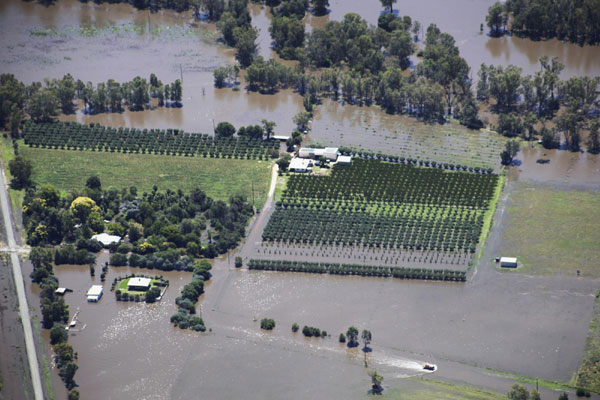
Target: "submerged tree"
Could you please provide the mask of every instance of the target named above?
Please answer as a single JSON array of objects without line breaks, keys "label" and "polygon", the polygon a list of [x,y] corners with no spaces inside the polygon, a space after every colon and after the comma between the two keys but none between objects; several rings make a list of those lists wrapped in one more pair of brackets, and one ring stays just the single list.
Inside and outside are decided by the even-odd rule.
[{"label": "submerged tree", "polygon": [[358,345],[358,330],[356,327],[352,326],[350,327],[349,327],[346,333],[346,334],[348,341],[348,347],[357,347]]},{"label": "submerged tree", "polygon": [[388,8],[390,13],[393,13],[393,4],[397,2],[397,0],[380,0],[381,3],[384,8]]},{"label": "submerged tree", "polygon": [[382,383],[383,379],[383,376],[378,374],[376,370],[368,370],[368,374],[371,378],[372,386],[371,393],[376,395],[380,395],[383,391]]}]

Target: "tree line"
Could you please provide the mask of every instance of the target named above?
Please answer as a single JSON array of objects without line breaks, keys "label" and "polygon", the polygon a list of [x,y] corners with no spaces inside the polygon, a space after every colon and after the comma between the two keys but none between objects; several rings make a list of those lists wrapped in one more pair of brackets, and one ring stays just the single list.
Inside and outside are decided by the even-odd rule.
[{"label": "tree line", "polygon": [[503,3],[497,1],[489,8],[486,22],[493,36],[499,36],[506,32],[508,23],[510,22],[510,31],[515,34],[537,40],[555,38],[579,44],[595,44],[600,42],[600,3],[593,0],[576,0],[572,1],[550,0],[509,0]]},{"label": "tree line", "polygon": [[583,143],[584,131],[588,132],[585,144],[589,152],[596,153],[600,152],[600,122],[597,116],[600,111],[600,77],[572,77],[563,81],[558,77],[564,66],[556,58],[550,59],[544,56],[540,58],[540,70],[534,74],[523,76],[521,68],[511,65],[505,67],[482,64],[478,74],[479,80],[476,90],[477,99],[488,105],[498,114],[498,121],[495,128],[501,134],[508,137],[521,137],[526,140],[531,140],[536,136],[541,136],[545,148],[558,148],[561,142],[560,137],[564,137],[567,148],[573,151],[579,151]]},{"label": "tree line", "polygon": [[6,127],[10,129],[11,135],[16,136],[25,116],[24,111],[36,122],[49,122],[61,112],[67,114],[73,113],[75,109],[74,99],[81,99],[84,104],[84,112],[92,114],[110,112],[121,112],[126,105],[132,110],[142,110],[150,107],[150,98],[158,98],[158,106],[181,106],[183,89],[179,78],[170,84],[164,84],[152,73],[149,80],[137,76],[132,81],[120,83],[110,79],[106,83],[100,82],[95,86],[90,82],[85,83],[79,79],[75,80],[70,74],[66,74],[62,79],[45,79],[44,83],[40,82],[35,82],[30,85],[26,85],[19,81],[11,74],[0,74],[0,128]]}]

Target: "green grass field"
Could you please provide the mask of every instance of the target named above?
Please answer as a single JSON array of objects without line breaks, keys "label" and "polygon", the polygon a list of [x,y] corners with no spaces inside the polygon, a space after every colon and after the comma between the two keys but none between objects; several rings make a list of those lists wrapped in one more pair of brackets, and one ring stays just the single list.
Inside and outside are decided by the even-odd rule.
[{"label": "green grass field", "polygon": [[457,400],[494,400],[507,399],[506,394],[497,393],[471,386],[461,385],[428,379],[427,378],[419,379],[414,378],[409,380],[409,384],[402,388],[396,388],[384,391],[383,396],[381,396],[381,400],[397,400],[401,399],[422,400],[436,399]]},{"label": "green grass field", "polygon": [[37,185],[50,184],[61,190],[82,189],[88,177],[94,175],[100,177],[103,187],[128,188],[135,185],[139,192],[148,191],[155,185],[161,190],[169,189],[174,190],[181,189],[186,193],[197,186],[205,191],[210,198],[227,201],[231,195],[243,194],[252,202],[252,186],[254,186],[255,207],[260,208],[265,202],[270,182],[271,162],[261,161],[172,156],[130,154],[30,148],[22,144],[19,147],[22,154],[33,162],[33,180]]},{"label": "green grass field", "polygon": [[516,256],[521,266],[515,271],[529,274],[552,275],[576,275],[577,270],[581,271],[582,276],[593,277],[600,277],[600,269],[597,264],[600,257],[600,191],[562,191],[558,188],[546,185],[534,185],[521,183],[510,194],[504,224],[505,228],[502,236],[499,253],[504,256]]},{"label": "green grass field", "polygon": [[[119,282],[118,288],[122,293],[126,293],[127,292],[129,296],[134,296],[136,295],[145,296],[146,292],[144,291],[129,291],[128,288],[129,278],[128,278]],[[151,287],[157,286],[160,282],[160,280],[154,279],[152,279],[150,288]]]}]

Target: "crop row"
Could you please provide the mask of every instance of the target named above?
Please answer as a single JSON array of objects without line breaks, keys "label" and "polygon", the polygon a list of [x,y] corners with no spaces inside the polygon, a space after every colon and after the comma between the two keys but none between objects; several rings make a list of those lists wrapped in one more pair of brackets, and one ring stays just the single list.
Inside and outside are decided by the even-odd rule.
[{"label": "crop row", "polygon": [[279,205],[272,215],[262,235],[263,241],[272,242],[348,245],[353,246],[380,247],[425,250],[474,252],[480,237],[483,224],[483,216],[481,212],[473,211],[462,214],[450,215],[436,219],[435,216],[411,217],[376,215],[360,212],[348,212],[318,209],[298,208],[285,208]]},{"label": "crop row", "polygon": [[219,138],[208,134],[188,133],[176,129],[160,130],[155,129],[115,128],[107,127],[95,124],[85,125],[74,122],[57,122],[42,124],[37,124],[29,121],[25,124],[24,133],[25,144],[35,147],[54,149],[82,150],[150,154],[159,154],[187,156],[199,156],[216,158],[267,159],[279,149],[279,143],[274,140],[265,140],[242,137]]},{"label": "crop row", "polygon": [[324,201],[332,200],[367,201],[379,201],[405,203],[419,203],[476,207],[486,207],[493,196],[499,176],[492,174],[476,174],[465,172],[451,172],[434,168],[425,168],[401,164],[355,159],[351,165],[335,165],[330,175],[323,176],[291,175],[282,196],[282,200],[288,199],[309,198]]},{"label": "crop row", "polygon": [[361,158],[367,160],[374,160],[385,161],[393,163],[399,163],[403,164],[437,168],[449,170],[470,172],[486,174],[491,174],[494,168],[475,167],[464,165],[451,163],[409,158],[398,156],[382,154],[383,153],[350,148],[351,147],[340,147],[339,150],[343,155],[350,155],[357,158]]},{"label": "crop row", "polygon": [[412,268],[394,267],[379,267],[356,264],[324,263],[297,261],[279,260],[250,259],[247,266],[251,270],[258,270],[292,272],[316,273],[338,275],[352,275],[378,277],[393,277],[403,279],[412,279],[466,282],[466,272],[453,270],[439,269]]}]

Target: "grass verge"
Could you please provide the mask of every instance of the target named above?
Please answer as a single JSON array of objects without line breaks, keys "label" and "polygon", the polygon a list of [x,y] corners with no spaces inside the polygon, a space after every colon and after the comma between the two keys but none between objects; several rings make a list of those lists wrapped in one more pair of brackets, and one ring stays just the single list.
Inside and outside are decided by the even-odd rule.
[{"label": "grass verge", "polygon": [[520,183],[510,195],[506,213],[505,227],[499,248],[499,255],[517,257],[521,266],[515,272],[543,275],[576,275],[577,270],[581,271],[581,275],[595,278],[600,277],[600,270],[596,265],[600,255],[600,192],[590,190],[586,191],[564,190],[555,186]]},{"label": "grass verge", "polygon": [[594,306],[594,310],[593,317],[590,323],[588,336],[586,342],[585,354],[581,366],[574,379],[576,385],[586,388],[600,394],[600,289],[596,295],[596,302]]},{"label": "grass verge", "polygon": [[495,400],[506,399],[506,395],[499,393],[488,391],[473,386],[463,385],[423,378],[410,378],[411,384],[408,388],[396,388],[385,391],[382,400],[408,399],[415,400],[443,399],[454,400],[462,399],[471,400]]},{"label": "grass verge", "polygon": [[186,192],[198,187],[205,191],[213,199],[227,201],[231,195],[244,195],[251,202],[254,187],[255,206],[260,209],[266,200],[270,183],[271,163],[266,161],[243,160],[132,154],[30,148],[20,144],[20,152],[33,163],[33,179],[38,185],[50,184],[63,191],[84,188],[86,180],[89,176],[95,175],[99,177],[104,187],[129,188],[135,185],[140,192],[150,192],[155,184],[161,190],[182,190]]},{"label": "grass verge", "polygon": [[[8,162],[15,157],[13,149],[11,140],[3,137],[0,141],[0,156],[4,163],[5,173],[7,181],[8,185],[12,179],[8,166]],[[21,209],[24,197],[25,191],[23,190],[15,190],[10,188],[10,185],[8,191],[12,209],[13,217],[14,221],[20,221],[20,215],[19,210]],[[20,147],[22,144],[20,142]],[[21,147],[18,148],[21,150]]]}]

